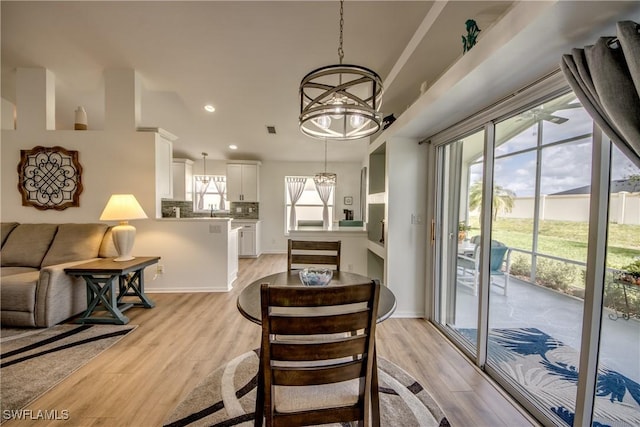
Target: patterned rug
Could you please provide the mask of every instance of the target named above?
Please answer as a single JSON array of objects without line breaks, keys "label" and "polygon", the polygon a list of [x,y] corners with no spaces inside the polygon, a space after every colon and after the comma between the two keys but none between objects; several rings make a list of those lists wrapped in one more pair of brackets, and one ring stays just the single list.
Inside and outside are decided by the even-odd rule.
[{"label": "patterned rug", "polygon": [[0,359],[1,390],[0,397],[0,407],[2,415],[2,421],[6,421],[5,416],[9,411],[21,409],[53,387],[134,329],[136,325],[74,325],[66,324],[44,329],[23,329],[22,333],[12,330],[2,334],[2,345]]},{"label": "patterned rug", "polygon": [[[569,425],[573,425],[578,377],[579,354],[576,350],[535,328],[516,328],[512,329],[492,329],[488,344],[488,349],[492,362],[497,364],[504,373],[530,393],[542,405],[549,409]],[[598,372],[596,398],[593,427],[610,426],[640,426],[640,385],[627,377],[601,365]],[[458,331],[470,341],[476,343],[476,329],[458,329]]]},{"label": "patterned rug", "polygon": [[[167,427],[190,426],[209,426],[213,427],[232,426],[253,426],[255,409],[256,377],[258,366],[257,350],[242,354],[227,364],[215,370],[196,387],[177,407],[164,423]],[[379,368],[381,425],[390,427],[435,426],[445,427],[450,425],[442,410],[425,389],[407,373],[392,363],[380,358],[378,362]]]}]

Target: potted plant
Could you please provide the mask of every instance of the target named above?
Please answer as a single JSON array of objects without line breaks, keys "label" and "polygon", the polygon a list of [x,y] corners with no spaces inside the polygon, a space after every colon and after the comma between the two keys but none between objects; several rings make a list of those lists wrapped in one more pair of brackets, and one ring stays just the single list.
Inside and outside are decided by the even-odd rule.
[{"label": "potted plant", "polygon": [[460,223],[459,221],[458,232],[458,241],[461,242],[466,239],[467,235],[467,231],[471,230],[471,226],[467,225],[466,223],[461,221]]},{"label": "potted plant", "polygon": [[617,275],[617,280],[634,284],[640,285],[640,259],[622,267],[622,272]]}]

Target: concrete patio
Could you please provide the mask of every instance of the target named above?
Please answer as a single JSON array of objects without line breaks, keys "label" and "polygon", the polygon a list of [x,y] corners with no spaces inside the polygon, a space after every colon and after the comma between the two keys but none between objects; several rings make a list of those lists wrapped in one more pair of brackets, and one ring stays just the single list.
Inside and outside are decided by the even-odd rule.
[{"label": "concrete patio", "polygon": [[[509,279],[508,295],[504,297],[502,289],[492,285],[490,296],[489,323],[491,328],[536,328],[561,341],[565,344],[579,351],[580,347],[583,310],[583,300],[513,278]],[[601,364],[622,374],[635,381],[640,383],[640,320],[632,318],[627,320],[621,318],[613,321],[608,314],[614,314],[613,310],[605,309],[603,315],[600,360]],[[472,289],[465,286],[458,286],[456,292],[456,314],[454,324],[448,325],[454,328],[477,328],[478,297],[473,295]],[[492,279],[502,285],[505,277],[495,277]]]}]

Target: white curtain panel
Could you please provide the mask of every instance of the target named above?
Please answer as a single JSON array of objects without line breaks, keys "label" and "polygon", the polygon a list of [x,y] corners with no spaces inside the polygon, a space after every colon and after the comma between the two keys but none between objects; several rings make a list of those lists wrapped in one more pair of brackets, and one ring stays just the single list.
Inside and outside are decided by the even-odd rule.
[{"label": "white curtain panel", "polygon": [[320,183],[316,182],[315,185],[318,193],[323,203],[323,228],[328,230],[329,226],[329,215],[328,202],[330,198],[332,191],[335,185],[331,183]]},{"label": "white curtain panel", "polygon": [[303,194],[307,178],[303,177],[287,177],[286,181],[288,193],[291,201],[289,221],[289,229],[291,230],[296,229],[297,220],[296,215],[296,209],[295,205],[302,195]]},{"label": "white curtain panel", "polygon": [[617,23],[617,37],[601,37],[593,46],[587,46],[583,49],[572,49],[571,55],[563,55],[561,68],[570,85],[583,106],[598,125],[612,140],[625,155],[640,167],[640,25],[632,21],[622,21]]},{"label": "white curtain panel", "polygon": [[201,181],[200,183],[200,187],[198,192],[197,193],[197,209],[199,210],[203,210],[204,208],[204,195],[205,195],[207,191],[211,181],[210,181],[205,184],[204,185]]},{"label": "white curtain panel", "polygon": [[226,182],[224,177],[215,177],[214,182],[215,186],[218,192],[220,197],[219,210],[225,210],[226,207],[225,204]]}]

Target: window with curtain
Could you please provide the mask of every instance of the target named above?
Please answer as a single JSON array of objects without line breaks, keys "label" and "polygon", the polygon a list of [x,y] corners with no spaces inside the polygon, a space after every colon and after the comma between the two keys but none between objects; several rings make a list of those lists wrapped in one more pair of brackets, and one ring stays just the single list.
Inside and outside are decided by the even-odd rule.
[{"label": "window with curtain", "polygon": [[222,175],[194,175],[194,204],[193,208],[194,212],[229,211],[229,206],[226,190],[226,176]]},{"label": "window with curtain", "polygon": [[[295,225],[305,224],[310,224],[322,226],[324,205],[313,180],[313,176],[287,176],[284,183],[285,199],[285,229],[291,229],[291,211],[292,202],[291,195],[289,190],[290,182],[296,179],[306,179],[302,193],[299,198],[295,203]],[[334,218],[335,192],[334,188],[328,200],[329,219]]]}]

